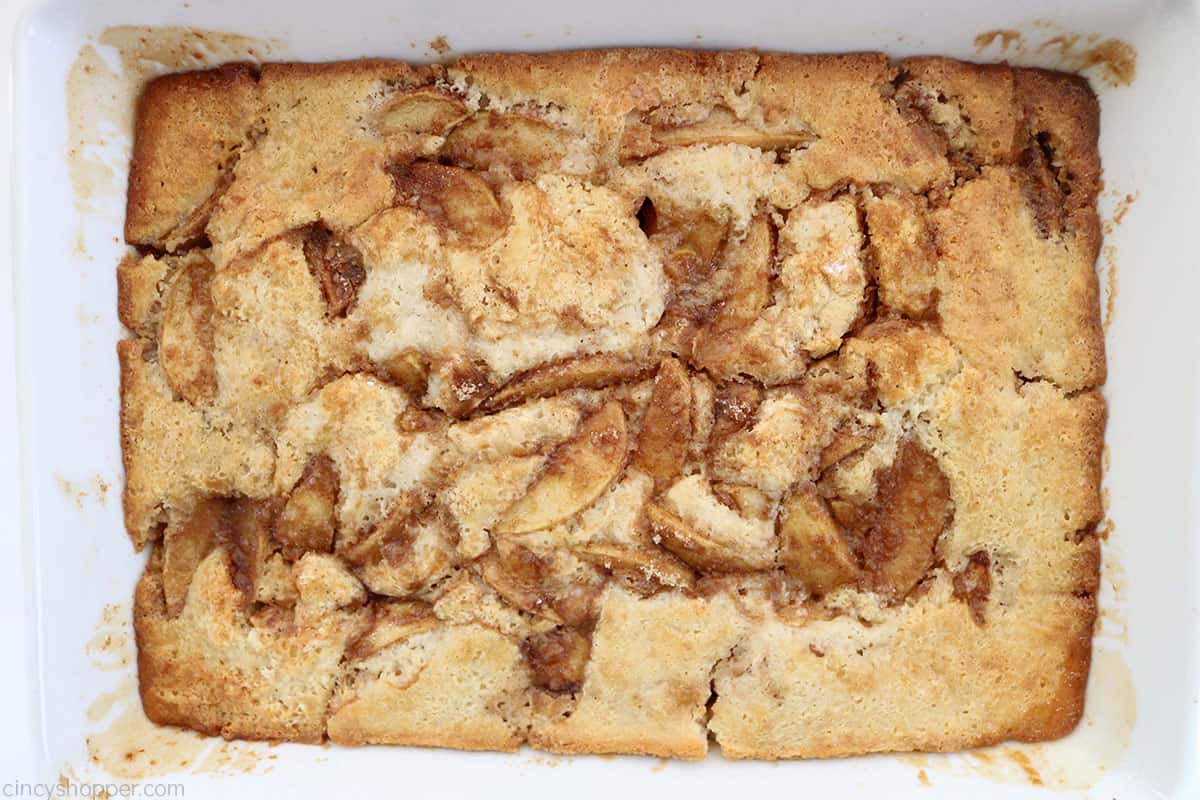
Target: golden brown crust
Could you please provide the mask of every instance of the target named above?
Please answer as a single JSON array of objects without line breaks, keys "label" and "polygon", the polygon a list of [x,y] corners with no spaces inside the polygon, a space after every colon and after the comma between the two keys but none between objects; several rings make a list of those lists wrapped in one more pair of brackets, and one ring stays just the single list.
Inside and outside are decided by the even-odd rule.
[{"label": "golden brown crust", "polygon": [[1003,64],[976,64],[935,57],[914,57],[899,63],[901,91],[909,81],[917,84],[914,96],[905,99],[915,103],[917,112],[941,131],[951,156],[967,162],[959,166],[978,166],[984,163],[1009,163],[1015,159],[1023,142],[1023,109],[1014,99],[1014,70]]},{"label": "golden brown crust", "polygon": [[210,735],[238,738],[319,742],[324,738],[327,710],[343,649],[363,626],[362,611],[354,606],[333,608],[302,623],[299,609],[272,609],[252,615],[242,605],[240,591],[234,588],[226,551],[215,550],[200,564],[181,615],[168,619],[158,574],[160,553],[155,551],[135,593],[134,625],[138,646],[139,683],[144,710],[151,721],[194,728]]},{"label": "golden brown crust", "polygon": [[[912,614],[886,635],[865,637],[846,630],[859,624],[841,619],[794,628],[777,622],[760,627],[716,676],[716,700],[710,725],[728,758],[821,758],[900,749],[941,752],[995,744],[1006,740],[1039,741],[1067,734],[1079,720],[1090,655],[1094,599],[1051,595],[1032,603],[1029,610],[991,616],[982,634],[963,603],[934,604],[923,614]],[[1020,686],[1019,695],[994,690],[997,685]],[[973,649],[968,655],[956,643],[970,639]]]},{"label": "golden brown crust", "polygon": [[171,249],[201,235],[208,219],[188,219],[216,191],[250,132],[255,104],[257,74],[249,64],[231,64],[214,70],[161,76],[147,84],[138,102],[134,134],[135,148],[130,167],[125,232],[127,242],[163,249]]},{"label": "golden brown crust", "polygon": [[610,50],[542,54],[483,54],[428,68],[386,60],[229,67],[154,80],[139,100],[125,238],[147,249],[118,266],[118,315],[134,337],[119,343],[125,524],[136,547],[155,546],[134,598],[141,691],[150,719],[232,737],[512,750],[524,743],[555,752],[704,757],[711,733],[729,758],[821,757],[890,750],[944,750],[1065,735],[1081,717],[1098,588],[1105,365],[1094,262],[1100,246],[1098,104],[1082,79],[1045,71],[931,58],[669,50]]}]

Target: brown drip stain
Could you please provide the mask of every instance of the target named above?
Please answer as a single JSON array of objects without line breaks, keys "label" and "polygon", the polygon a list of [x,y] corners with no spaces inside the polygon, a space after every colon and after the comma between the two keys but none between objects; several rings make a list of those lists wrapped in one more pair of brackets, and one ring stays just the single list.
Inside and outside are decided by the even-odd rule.
[{"label": "brown drip stain", "polygon": [[428,42],[428,48],[439,55],[444,55],[452,50],[452,48],[448,42],[446,37],[444,34],[436,37]]},{"label": "brown drip stain", "polygon": [[1044,784],[1040,774],[1027,755],[1019,750],[1008,750],[1005,754],[1023,770],[1030,784],[1036,786],[1043,786]]},{"label": "brown drip stain", "polygon": [[74,235],[74,247],[80,253],[87,252],[81,219],[102,214],[108,229],[119,229],[123,221],[126,163],[130,153],[135,100],[144,83],[152,77],[169,72],[203,68],[230,61],[260,61],[272,55],[277,43],[229,33],[177,27],[120,26],[107,28],[93,42],[83,46],[70,69],[66,81],[68,136],[67,164],[80,223]]},{"label": "brown drip stain", "polygon": [[931,783],[925,770],[923,769],[919,769],[917,775],[918,782],[925,787],[930,787]]},{"label": "brown drip stain", "polygon": [[[1108,334],[1114,318],[1118,287],[1117,248],[1112,244],[1102,247],[1102,255],[1104,263],[1104,302],[1103,331]],[[1138,192],[1121,194],[1115,191],[1108,196],[1116,198],[1110,217],[1102,222],[1103,234],[1107,237],[1113,235],[1117,227],[1121,225],[1139,196]]]},{"label": "brown drip stain", "polygon": [[1112,38],[1096,42],[1093,37],[1084,39],[1081,46],[1081,36],[1077,34],[1060,34],[1044,41],[1037,49],[1038,53],[1057,49],[1060,68],[1070,71],[1083,71],[1095,68],[1094,74],[1105,84],[1111,87],[1130,86],[1136,77],[1137,51],[1127,42]]},{"label": "brown drip stain", "polygon": [[[86,743],[89,765],[108,776],[130,780],[139,780],[182,772],[221,774],[261,773],[269,769],[262,764],[268,759],[265,745],[243,741],[230,742],[200,735],[189,730],[157,725],[145,717],[138,692],[130,607],[123,604],[111,604],[104,607],[94,635],[85,648],[97,671],[122,673],[120,680],[110,689],[94,697],[85,712],[89,731]],[[64,770],[63,777],[75,784],[81,779]]]},{"label": "brown drip stain", "polygon": [[1008,29],[993,29],[978,34],[974,39],[974,44],[977,50],[982,51],[999,42],[999,49],[1006,51],[1012,46],[1019,50],[1023,49],[1023,36],[1019,31]]},{"label": "brown drip stain", "polygon": [[[1136,77],[1137,52],[1129,43],[1113,38],[1103,39],[1095,33],[1085,35],[1060,31],[1045,39],[1031,51],[1035,55],[1049,55],[1056,63],[1050,66],[1073,73],[1087,71],[1104,85],[1111,87],[1130,86]],[[1030,52],[1024,34],[1014,29],[992,29],[974,36],[974,45],[977,53],[994,48],[1007,55],[1025,56]],[[1057,26],[1048,20],[1037,20],[1033,26],[1049,32],[1057,30]]]},{"label": "brown drip stain", "polygon": [[90,761],[110,775],[120,778],[137,779],[160,776],[185,770],[196,765],[203,754],[211,745],[211,741],[190,731],[157,727],[145,717],[135,692],[130,691],[126,697],[114,698],[101,697],[100,700],[113,705],[120,703],[122,709],[100,733],[89,735],[86,741]]}]

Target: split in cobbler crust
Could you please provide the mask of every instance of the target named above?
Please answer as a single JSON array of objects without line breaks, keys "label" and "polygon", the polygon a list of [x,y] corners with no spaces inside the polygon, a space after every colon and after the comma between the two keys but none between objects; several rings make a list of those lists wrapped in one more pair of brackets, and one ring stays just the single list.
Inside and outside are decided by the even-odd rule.
[{"label": "split in cobbler crust", "polygon": [[119,314],[132,335],[120,344],[126,525],[136,547],[153,546],[134,604],[141,694],[150,719],[231,737],[509,749],[705,756],[710,733],[731,758],[821,757],[890,750],[944,750],[1065,735],[1080,719],[1095,614],[1104,367],[1097,292],[1097,101],[1079,77],[936,58],[617,50],[467,57],[443,67],[384,62],[236,65],[153,80],[139,103],[125,237],[139,249],[119,266]]}]

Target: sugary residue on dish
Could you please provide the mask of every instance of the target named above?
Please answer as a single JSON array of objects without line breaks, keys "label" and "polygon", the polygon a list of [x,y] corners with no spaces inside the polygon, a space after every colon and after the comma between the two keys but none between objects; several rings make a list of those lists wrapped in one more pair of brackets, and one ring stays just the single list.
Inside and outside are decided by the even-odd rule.
[{"label": "sugary residue on dish", "polygon": [[1125,194],[1122,198],[1118,200],[1116,207],[1114,210],[1112,221],[1115,225],[1121,224],[1134,202],[1137,200],[1139,193],[1135,192]]},{"label": "sugary residue on dish", "polygon": [[918,770],[917,777],[919,783],[924,787],[930,787],[931,783],[925,770],[923,768]]},{"label": "sugary residue on dish", "polygon": [[103,729],[87,736],[87,751],[91,763],[113,777],[128,779],[140,779],[160,776],[189,769],[200,763],[201,757],[212,746],[211,741],[193,732],[156,726],[145,717],[135,691],[130,691],[125,697],[101,698],[120,710],[105,716],[109,721]]},{"label": "sugary residue on dish", "polygon": [[108,718],[116,705],[123,704],[136,690],[136,679],[131,675],[126,675],[114,689],[100,694],[96,696],[86,710],[86,716],[89,723],[96,724]]},{"label": "sugary residue on dish", "polygon": [[66,498],[74,503],[77,509],[82,510],[86,491],[77,486],[74,482],[68,480],[60,474],[56,472],[53,476],[60,491]]},{"label": "sugary residue on dish", "polygon": [[113,795],[108,791],[109,787],[81,779],[73,766],[69,762],[63,764],[55,783],[55,797],[93,797],[99,800],[107,800]]},{"label": "sugary residue on dish", "polygon": [[107,494],[111,485],[100,476],[96,475],[91,480],[91,484],[93,495],[98,503],[102,506],[106,505],[107,501]]},{"label": "sugary residue on dish", "polygon": [[100,323],[101,319],[100,315],[89,312],[81,303],[77,309],[77,317],[80,327],[85,328]]},{"label": "sugary residue on dish", "polygon": [[524,757],[519,760],[509,760],[508,763],[523,767],[541,767],[556,768],[564,763],[569,763],[571,759],[549,754],[532,752],[527,754],[523,752]]},{"label": "sugary residue on dish", "polygon": [[1028,756],[1023,752],[1019,750],[1007,750],[1006,755],[1023,770],[1028,781],[1031,785],[1043,787],[1044,783],[1040,774]]},{"label": "sugary residue on dish", "polygon": [[100,507],[105,506],[110,485],[104,478],[97,474],[85,479],[77,481],[70,480],[55,471],[53,476],[60,492],[75,505],[78,510],[83,510],[87,501],[92,498]]},{"label": "sugary residue on dish", "polygon": [[1104,264],[1104,312],[1102,325],[1106,335],[1109,331],[1114,318],[1118,288],[1117,263],[1117,252],[1114,245],[1105,245],[1102,249],[1102,257]]},{"label": "sugary residue on dish", "polygon": [[95,668],[105,672],[119,670],[124,674],[114,686],[93,698],[86,711],[89,732],[86,741],[89,762],[112,777],[131,779],[154,777],[186,769],[196,764],[199,757],[210,745],[210,741],[190,731],[160,728],[149,721],[143,713],[137,691],[130,610],[124,603],[105,606],[93,637],[85,647]]},{"label": "sugary residue on dish", "polygon": [[[130,780],[139,780],[181,772],[220,774],[263,773],[271,767],[264,762],[274,760],[275,754],[267,754],[265,744],[249,742],[228,742],[181,729],[156,725],[145,716],[138,696],[133,637],[129,605],[111,604],[104,607],[94,634],[85,647],[94,669],[104,672],[119,672],[119,679],[110,688],[93,697],[85,712],[88,729],[86,744],[89,765],[108,776]],[[80,778],[63,770],[69,781],[78,783]]]},{"label": "sugary residue on dish", "polygon": [[980,33],[973,38],[976,49],[981,51],[996,45],[1001,51],[1007,51],[1011,47],[1018,50],[1024,47],[1024,38],[1019,31],[1011,29],[993,29]]},{"label": "sugary residue on dish", "polygon": [[446,36],[442,34],[429,41],[428,46],[432,51],[439,55],[444,55],[452,50],[451,46],[448,42]]},{"label": "sugary residue on dish", "polygon": [[120,665],[121,658],[125,652],[132,652],[131,629],[129,621],[130,610],[128,604],[106,604],[103,609],[93,635],[85,645],[85,653],[91,657],[94,668],[108,671]]},{"label": "sugary residue on dish", "polygon": [[1035,64],[1084,74],[1098,81],[1102,86],[1113,87],[1129,86],[1136,79],[1137,50],[1127,42],[1116,38],[1103,38],[1097,33],[1082,34],[1062,30],[1057,24],[1047,20],[1036,20],[1033,26],[1053,35],[1046,36],[1035,46],[1029,45],[1027,35],[1015,29],[992,29],[980,33],[973,38],[976,52],[995,51],[1003,57],[1032,55]]},{"label": "sugary residue on dish", "polygon": [[69,763],[64,763],[57,780],[57,784],[61,786],[67,786],[80,781],[77,773],[73,766]]},{"label": "sugary residue on dish", "polygon": [[[1104,607],[1100,608],[1100,615],[1124,623],[1124,616],[1121,605],[1125,598],[1127,586],[1125,566],[1115,551],[1115,546],[1110,546],[1104,551],[1102,566],[1102,581],[1106,583],[1111,590],[1114,602],[1114,607],[1108,608]],[[1105,526],[1110,539],[1115,531],[1115,523],[1110,519],[1106,519]]]},{"label": "sugary residue on dish", "polygon": [[108,230],[118,229],[122,223],[125,168],[129,155],[135,97],[149,78],[168,72],[200,68],[230,61],[259,61],[275,55],[278,42],[214,31],[178,27],[117,26],[108,28],[81,49],[69,70],[66,82],[68,137],[67,163],[79,225],[74,236],[74,248],[81,253],[87,253],[82,219],[102,214]]},{"label": "sugary residue on dish", "polygon": [[1103,221],[1103,233],[1107,236],[1111,235],[1123,222],[1125,218],[1138,198],[1139,193],[1135,191],[1131,193],[1125,193],[1118,190],[1114,190],[1107,193],[1106,201],[1112,202],[1111,212]]},{"label": "sugary residue on dish", "polygon": [[1131,45],[1119,39],[1110,38],[1095,42],[1095,37],[1087,37],[1074,33],[1063,33],[1046,39],[1037,49],[1038,53],[1054,51],[1062,69],[1081,72],[1096,67],[1095,75],[1108,85],[1114,87],[1131,85],[1136,76],[1137,52]]},{"label": "sugary residue on dish", "polygon": [[[1104,302],[1103,327],[1107,334],[1114,318],[1118,286],[1117,273],[1117,250],[1115,245],[1109,244],[1102,247]],[[1138,191],[1124,192],[1115,189],[1105,193],[1105,204],[1111,203],[1111,209],[1103,220],[1102,225],[1103,232],[1106,237],[1112,236],[1116,230],[1124,221],[1139,195]]]},{"label": "sugary residue on dish", "polygon": [[661,773],[668,767],[670,763],[669,759],[658,758],[650,769],[651,773]]},{"label": "sugary residue on dish", "polygon": [[277,753],[268,753],[266,749],[268,745],[217,740],[193,772],[225,775],[238,774],[265,774],[273,769],[271,762],[278,758]]},{"label": "sugary residue on dish", "polygon": [[917,769],[917,779],[925,786],[930,773],[959,777],[975,777],[1002,783],[1030,785],[1062,791],[1086,791],[1118,766],[1126,750],[1137,717],[1135,688],[1130,670],[1123,654],[1117,649],[1097,647],[1093,654],[1084,717],[1072,734],[1058,741],[1036,744],[1011,743],[954,754],[923,754],[896,756],[898,761]]}]

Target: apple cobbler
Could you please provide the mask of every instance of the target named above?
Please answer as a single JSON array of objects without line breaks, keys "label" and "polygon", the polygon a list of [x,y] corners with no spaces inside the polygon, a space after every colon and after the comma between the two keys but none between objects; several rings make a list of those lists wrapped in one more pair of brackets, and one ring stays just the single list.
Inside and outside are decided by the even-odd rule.
[{"label": "apple cobbler", "polygon": [[141,698],[150,719],[227,737],[569,752],[704,757],[711,737],[732,758],[822,757],[891,750],[944,750],[1065,735],[1080,719],[1096,609],[1105,366],[1094,263],[1099,245],[1097,100],[1078,76],[937,58],[650,50],[483,55],[427,67],[390,61],[226,66],[154,79],[139,100],[124,236],[133,248],[119,268],[121,401],[125,524],[135,546],[150,553],[134,602]]}]

